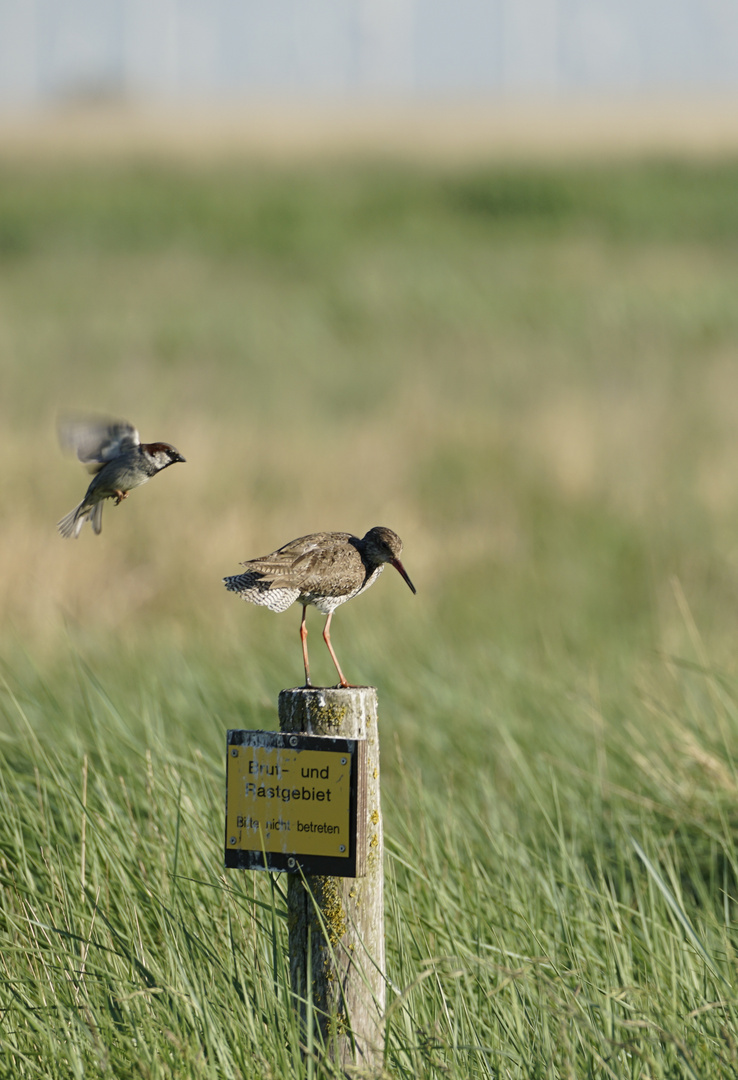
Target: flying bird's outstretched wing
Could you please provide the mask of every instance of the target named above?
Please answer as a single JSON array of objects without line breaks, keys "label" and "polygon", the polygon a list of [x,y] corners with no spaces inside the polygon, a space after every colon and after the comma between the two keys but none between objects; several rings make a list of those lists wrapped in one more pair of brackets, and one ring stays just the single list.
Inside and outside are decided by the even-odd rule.
[{"label": "flying bird's outstretched wing", "polygon": [[63,449],[75,453],[80,461],[93,473],[98,472],[106,463],[138,445],[140,441],[139,434],[135,427],[126,421],[107,417],[95,416],[69,416],[60,419],[58,425],[59,440]]}]

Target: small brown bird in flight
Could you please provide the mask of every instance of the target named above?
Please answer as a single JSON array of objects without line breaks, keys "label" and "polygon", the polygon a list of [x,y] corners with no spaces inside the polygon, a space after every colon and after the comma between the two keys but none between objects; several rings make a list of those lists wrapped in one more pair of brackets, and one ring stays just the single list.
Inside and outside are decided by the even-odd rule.
[{"label": "small brown bird in flight", "polygon": [[296,601],[302,604],[302,618],[300,626],[306,685],[311,686],[307,646],[306,609],[311,604],[327,616],[323,636],[338,673],[341,687],[349,687],[331,644],[330,627],[333,612],[342,604],[369,588],[377,580],[386,562],[394,566],[415,594],[416,590],[400,561],[402,543],[398,535],[387,528],[378,526],[369,530],[362,539],[346,532],[322,532],[308,535],[294,540],[268,555],[242,563],[247,572],[222,579],[227,589],[237,593],[247,601],[281,613]]},{"label": "small brown bird in flight", "polygon": [[59,531],[64,538],[77,538],[85,521],[89,520],[95,533],[99,534],[101,530],[103,504],[105,499],[115,499],[117,505],[128,496],[130,490],[146,482],[160,471],[177,462],[184,462],[185,458],[170,444],[162,442],[142,444],[137,430],[128,421],[102,417],[66,417],[59,422],[58,428],[60,443],[64,449],[72,451],[94,476],[81,503],[58,523]]}]

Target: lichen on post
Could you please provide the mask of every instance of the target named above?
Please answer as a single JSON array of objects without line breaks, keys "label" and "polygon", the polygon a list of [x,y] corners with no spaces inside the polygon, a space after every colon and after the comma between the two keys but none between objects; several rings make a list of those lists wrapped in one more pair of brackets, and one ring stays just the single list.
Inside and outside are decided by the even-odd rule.
[{"label": "lichen on post", "polygon": [[[366,822],[366,875],[358,878],[290,874],[288,882],[288,916],[291,983],[303,1020],[307,1024],[307,1000],[312,999],[314,1022],[323,1037],[326,1048],[340,1065],[356,1064],[368,1072],[381,1071],[386,990],[383,885],[383,840],[380,789],[376,690],[372,687],[299,688],[282,691],[279,696],[280,731],[366,740],[367,784],[359,809]],[[312,966],[308,974],[308,955]]]}]

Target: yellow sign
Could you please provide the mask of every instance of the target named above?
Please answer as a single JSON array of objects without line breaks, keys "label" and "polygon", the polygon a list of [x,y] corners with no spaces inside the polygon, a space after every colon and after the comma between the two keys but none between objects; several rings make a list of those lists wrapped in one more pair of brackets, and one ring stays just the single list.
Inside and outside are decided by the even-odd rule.
[{"label": "yellow sign", "polygon": [[319,750],[263,745],[230,745],[228,755],[227,788],[226,849],[243,850],[348,858],[351,847],[351,778],[352,756],[351,751]]}]

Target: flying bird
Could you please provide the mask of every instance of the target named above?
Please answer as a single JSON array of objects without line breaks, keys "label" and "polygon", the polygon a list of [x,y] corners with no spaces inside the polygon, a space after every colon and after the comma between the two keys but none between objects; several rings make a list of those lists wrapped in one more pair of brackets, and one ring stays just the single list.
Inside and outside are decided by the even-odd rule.
[{"label": "flying bird", "polygon": [[342,604],[366,590],[377,580],[386,563],[394,566],[415,594],[416,590],[400,561],[402,543],[398,535],[387,528],[378,526],[369,530],[362,539],[347,532],[321,532],[298,538],[268,555],[241,563],[247,569],[243,574],[223,578],[226,588],[238,594],[246,601],[267,607],[276,612],[283,612],[296,600],[302,605],[302,618],[300,626],[306,686],[311,687],[307,644],[306,609],[310,604],[327,616],[323,636],[339,676],[341,688],[349,686],[331,644],[330,627],[333,612]]},{"label": "flying bird", "polygon": [[127,497],[130,490],[146,482],[158,472],[177,462],[184,462],[185,458],[171,445],[165,442],[141,443],[138,431],[128,421],[96,416],[76,416],[61,419],[58,426],[59,439],[63,449],[73,452],[94,476],[82,501],[58,523],[59,531],[64,538],[78,537],[84,523],[89,520],[95,533],[101,533],[103,502],[109,498],[114,499],[117,506]]}]

